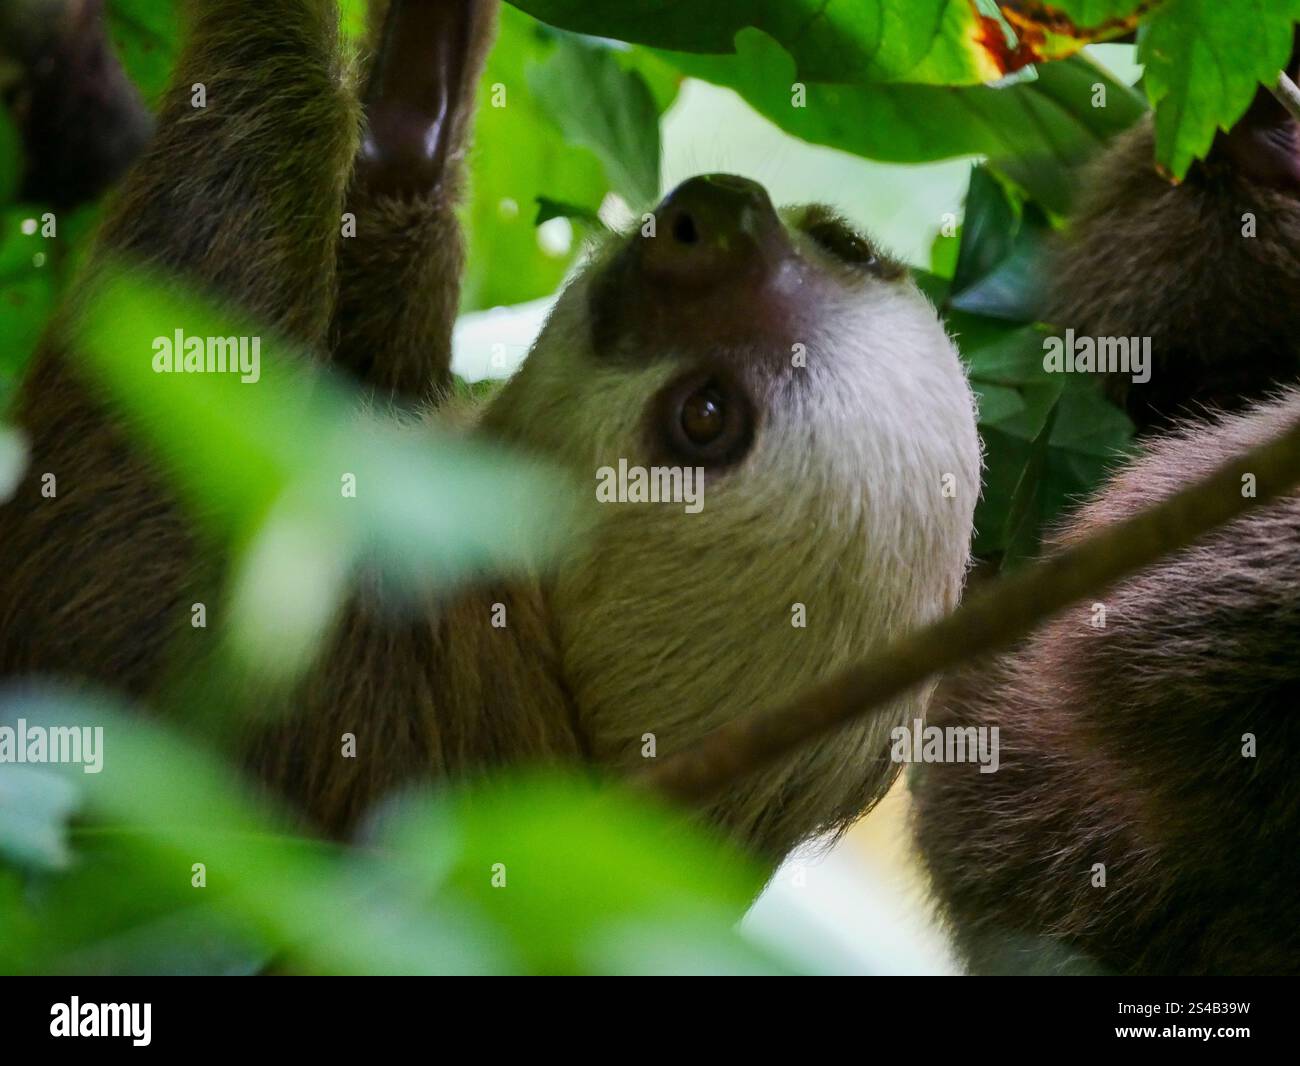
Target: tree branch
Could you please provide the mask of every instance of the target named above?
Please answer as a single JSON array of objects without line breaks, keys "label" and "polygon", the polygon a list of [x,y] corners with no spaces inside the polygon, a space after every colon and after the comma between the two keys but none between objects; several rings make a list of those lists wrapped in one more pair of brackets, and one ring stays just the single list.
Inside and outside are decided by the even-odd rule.
[{"label": "tree branch", "polygon": [[[947,618],[890,643],[861,664],[809,690],[791,703],[729,722],[692,747],[633,777],[634,781],[682,801],[701,801],[732,781],[752,773],[803,744],[876,709],[933,676],[978,657],[1007,648],[1067,606],[1087,596],[1099,594],[1120,579],[1187,545],[1247,510],[1287,492],[1300,482],[1300,424],[1298,420],[1285,434],[1224,465],[1207,478],[1148,509],[978,591]],[[1257,497],[1242,496],[1242,475],[1249,473],[1256,476]]]},{"label": "tree branch", "polygon": [[1289,114],[1293,118],[1300,121],[1300,89],[1285,71],[1280,71],[1275,85],[1271,87],[1272,94]]}]

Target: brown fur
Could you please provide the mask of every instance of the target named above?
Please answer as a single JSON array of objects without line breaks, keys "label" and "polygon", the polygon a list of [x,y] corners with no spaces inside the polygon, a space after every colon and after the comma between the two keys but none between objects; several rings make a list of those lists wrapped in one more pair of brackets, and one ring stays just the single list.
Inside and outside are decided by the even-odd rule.
[{"label": "brown fur", "polygon": [[[358,235],[341,262],[350,295],[335,314],[335,254],[360,115],[339,61],[334,4],[326,0],[228,0],[191,4],[186,46],[161,109],[157,136],[112,198],[95,257],[122,253],[198,282],[319,355],[358,369],[354,346],[404,330],[405,350],[376,345],[375,385],[398,393],[428,392],[447,366],[458,284],[459,238],[452,212],[467,121],[458,121],[444,179],[400,199],[374,194],[358,179],[347,207],[358,214]],[[189,524],[165,481],[139,453],[68,364],[61,325],[53,326],[19,397],[15,418],[29,436],[34,461],[12,500],[0,510],[0,540],[21,564],[0,574],[0,667],[6,675],[54,675],[110,682],[132,696],[150,698],[166,676],[178,641],[195,635],[185,622],[190,603],[220,604],[223,564],[200,553]],[[545,682],[554,652],[541,619],[538,593],[526,585],[517,591],[487,591],[423,624],[396,625],[358,598],[305,690],[283,698],[301,715],[337,719],[339,729],[311,735],[336,750],[343,731],[384,746],[386,758],[331,761],[328,782],[285,727],[253,745],[252,762],[304,804],[316,823],[341,832],[376,793],[411,770],[486,763],[515,743],[514,754],[573,749],[562,696]],[[466,665],[497,600],[512,604],[509,645],[496,633],[501,674],[479,678]],[[478,718],[479,698],[512,705],[527,677],[532,707],[560,724],[559,737],[523,712],[508,725]],[[471,82],[489,43],[490,20],[480,22],[467,63]],[[58,477],[58,497],[42,498],[40,476],[48,470]],[[207,86],[208,108],[191,108],[190,85]],[[467,647],[458,657],[447,653],[451,632]],[[377,705],[393,717],[372,723]],[[437,729],[430,708],[438,689]]]},{"label": "brown fur", "polygon": [[[613,239],[568,285],[524,366],[496,397],[475,430],[542,457],[583,486],[620,461],[653,465],[673,431],[657,398],[706,376],[743,391],[728,410],[754,409],[744,452],[707,468],[708,505],[700,511],[583,495],[594,535],[573,541],[550,573],[404,606],[363,582],[304,684],[289,693],[229,681],[208,687],[209,638],[185,624],[196,600],[220,619],[223,560],[199,549],[170,491],[65,362],[60,329],[53,330],[24,389],[19,418],[32,439],[32,472],[0,516],[0,538],[20,562],[0,575],[0,675],[47,673],[108,683],[157,705],[159,689],[179,677],[193,700],[166,693],[190,724],[242,702],[280,713],[276,724],[239,744],[255,770],[329,832],[344,833],[381,794],[411,777],[472,772],[507,761],[586,758],[619,771],[641,766],[647,733],[661,757],[690,746],[722,722],[793,695],[858,658],[879,641],[951,610],[962,586],[980,470],[973,400],[951,342],[924,296],[874,255],[850,261],[841,247],[870,248],[857,233],[828,244],[810,231],[805,207],[779,218],[760,186],[715,176],[684,184],[671,211],[696,211],[705,236]],[[365,99],[365,129],[335,57],[333,6],[323,0],[224,0],[195,5],[189,42],[152,146],[113,201],[97,254],[127,251],[211,291],[360,378],[377,398],[435,396],[445,381],[461,254],[453,213],[473,86],[486,48],[492,5],[479,0],[392,3],[401,29],[385,32]],[[886,791],[898,768],[887,756],[889,725],[921,715],[929,692],[908,694],[886,713],[805,748],[727,792],[711,813],[738,838],[775,859],[815,832],[840,830]],[[619,329],[592,328],[610,294],[598,281],[613,257],[623,264]],[[430,121],[447,102],[455,116],[428,153]],[[357,238],[338,238],[344,204],[357,213]],[[208,109],[189,108],[189,85],[208,85]],[[59,474],[57,499],[39,496],[41,472]],[[420,53],[412,26],[428,35],[434,75]],[[357,735],[357,759],[340,758],[342,733]],[[507,627],[491,627],[493,603],[507,606]],[[794,605],[807,609],[806,627],[792,626]]]},{"label": "brown fur", "polygon": [[[1131,578],[1104,596],[1106,628],[1091,627],[1092,604],[1079,604],[1041,630],[1015,652],[968,674],[931,714],[931,725],[1001,727],[1001,769],[982,775],[975,764],[926,764],[916,775],[917,832],[933,883],[965,956],[976,971],[1019,972],[1034,968],[1173,974],[1300,973],[1296,886],[1300,881],[1300,785],[1291,762],[1300,742],[1295,706],[1300,692],[1300,499],[1292,497],[1231,523],[1195,545]],[[1212,427],[1191,423],[1124,470],[1072,522],[1059,540],[1064,545],[1148,506],[1300,419],[1300,393]],[[1106,864],[1107,887],[1091,887],[1092,864]],[[1244,733],[1257,737],[1258,757],[1242,757]]]},{"label": "brown fur", "polygon": [[[1209,161],[1195,166],[1182,185],[1172,185],[1155,172],[1153,132],[1149,117],[1116,141],[1087,172],[1069,237],[1055,258],[1051,322],[1092,337],[1151,337],[1152,365],[1150,382],[1135,385],[1127,375],[1112,375],[1107,387],[1141,429],[1164,426],[1170,418],[1196,413],[1204,406],[1233,410],[1300,376],[1300,303],[1278,296],[1300,287],[1300,202],[1295,185],[1263,179],[1258,150],[1247,155],[1225,138]],[[1257,236],[1243,237],[1243,215],[1254,214]],[[1294,138],[1293,123],[1283,133]],[[1244,124],[1233,136],[1245,135]]]},{"label": "brown fur", "polygon": [[[194,5],[191,31],[161,112],[157,134],[114,197],[98,239],[98,256],[126,253],[169,274],[180,270],[309,348],[322,349],[334,290],[333,250],[347,164],[353,152],[355,116],[336,63],[332,4],[249,5],[231,2]],[[0,619],[5,673],[49,672],[113,679],[132,695],[144,695],[160,668],[160,653],[183,619],[178,605],[212,598],[212,583],[197,579],[194,543],[177,503],[153,467],[134,451],[93,394],[70,368],[61,321],[51,327],[17,401],[16,419],[30,438],[33,462],[12,500],[0,512],[0,538],[22,566],[6,567],[0,579]],[[286,146],[300,146],[291,186],[277,180]],[[195,81],[207,85],[209,107],[192,109],[188,92]],[[58,477],[58,498],[43,498],[40,477],[48,471]],[[79,618],[96,618],[93,639]],[[31,609],[37,602],[58,606],[50,612]],[[284,85],[272,100],[266,84]],[[278,7],[297,9],[293,19]]]}]

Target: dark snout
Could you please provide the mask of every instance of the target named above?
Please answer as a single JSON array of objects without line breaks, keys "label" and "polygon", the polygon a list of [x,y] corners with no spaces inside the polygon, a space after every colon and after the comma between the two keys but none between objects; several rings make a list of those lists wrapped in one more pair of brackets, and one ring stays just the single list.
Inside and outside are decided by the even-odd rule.
[{"label": "dark snout", "polygon": [[792,248],[765,188],[747,178],[723,174],[697,176],[676,187],[655,209],[655,236],[640,239],[640,266],[646,277],[684,286],[710,286],[731,281],[759,281],[759,275],[777,268]]},{"label": "dark snout", "polygon": [[598,351],[628,346],[630,342],[673,349],[753,341],[780,342],[788,328],[803,280],[802,265],[765,189],[754,181],[734,175],[713,174],[694,177],[678,186],[654,209],[654,226],[642,225],[592,288],[593,333]]}]

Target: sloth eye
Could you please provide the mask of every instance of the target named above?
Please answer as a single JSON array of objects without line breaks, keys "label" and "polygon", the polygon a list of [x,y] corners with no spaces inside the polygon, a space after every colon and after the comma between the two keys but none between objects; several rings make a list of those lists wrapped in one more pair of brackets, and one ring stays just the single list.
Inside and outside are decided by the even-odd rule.
[{"label": "sloth eye", "polygon": [[681,428],[688,440],[697,447],[706,447],[720,437],[725,427],[725,414],[724,401],[717,391],[707,387],[689,396],[683,404],[681,414]]},{"label": "sloth eye", "polygon": [[892,280],[904,275],[905,269],[889,257],[879,253],[871,242],[846,222],[825,208],[813,206],[805,217],[803,232],[825,252],[847,265],[885,279]]},{"label": "sloth eye", "polygon": [[859,234],[838,220],[826,219],[814,223],[806,231],[807,235],[822,248],[845,263],[876,270],[880,265],[880,260],[871,244]]},{"label": "sloth eye", "polygon": [[727,373],[701,371],[686,376],[670,384],[663,392],[654,408],[654,434],[671,457],[685,463],[718,466],[734,463],[747,452],[753,440],[754,424],[753,408],[743,387]]}]

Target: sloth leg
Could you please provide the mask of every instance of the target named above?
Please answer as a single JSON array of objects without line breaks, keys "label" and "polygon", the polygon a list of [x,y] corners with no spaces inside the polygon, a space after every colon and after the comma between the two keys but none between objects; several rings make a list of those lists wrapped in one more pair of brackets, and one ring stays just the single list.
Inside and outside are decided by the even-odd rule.
[{"label": "sloth leg", "polygon": [[[92,270],[125,253],[185,285],[194,283],[237,303],[257,320],[319,350],[324,344],[332,301],[335,236],[357,121],[338,67],[337,14],[333,0],[197,0],[189,6],[187,40],[159,116],[156,134],[114,195],[91,259]],[[185,630],[190,605],[213,591],[196,588],[196,554],[189,525],[161,476],[128,441],[94,389],[82,383],[59,325],[46,335],[17,401],[16,419],[28,438],[31,457],[26,478],[0,512],[0,541],[15,565],[0,568],[0,673],[48,672],[107,681],[133,694],[145,694],[156,681],[170,637]],[[150,353],[140,352],[140,366],[148,368]],[[207,97],[196,107],[199,84]]]},{"label": "sloth leg", "polygon": [[378,30],[376,50],[364,91],[365,129],[353,172],[339,247],[339,293],[331,334],[334,361],[383,398],[421,400],[437,396],[450,385],[451,333],[457,310],[465,244],[454,210],[463,186],[463,163],[475,102],[475,89],[492,36],[497,0],[392,0]]}]

